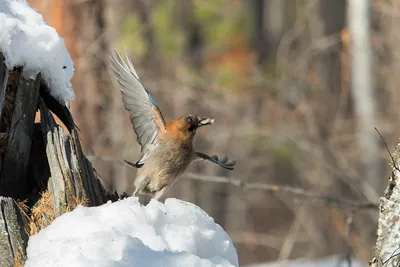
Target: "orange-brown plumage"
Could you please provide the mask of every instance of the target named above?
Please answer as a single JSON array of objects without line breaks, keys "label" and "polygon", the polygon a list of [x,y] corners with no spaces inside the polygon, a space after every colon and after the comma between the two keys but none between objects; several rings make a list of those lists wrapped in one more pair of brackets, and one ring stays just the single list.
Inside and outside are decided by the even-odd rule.
[{"label": "orange-brown plumage", "polygon": [[129,111],[132,124],[139,143],[142,147],[140,160],[136,163],[126,162],[132,166],[138,168],[138,170],[134,184],[136,188],[134,194],[147,194],[156,199],[161,198],[177,180],[181,174],[185,171],[192,161],[199,159],[208,160],[232,171],[235,161],[229,161],[226,157],[221,159],[217,156],[209,156],[200,152],[195,152],[193,148],[193,140],[197,129],[203,126],[212,124],[215,120],[194,115],[189,115],[178,118],[166,124],[161,112],[156,103],[141,81],[128,57],[126,57],[127,62],[126,64],[115,50],[111,58],[112,67],[117,77],[119,84],[125,108]]},{"label": "orange-brown plumage", "polygon": [[181,117],[169,122],[166,126],[166,130],[164,133],[160,133],[159,138],[162,138],[174,140],[177,142],[185,142],[191,139],[193,139],[193,135],[189,131],[190,124],[185,120],[185,117]]}]

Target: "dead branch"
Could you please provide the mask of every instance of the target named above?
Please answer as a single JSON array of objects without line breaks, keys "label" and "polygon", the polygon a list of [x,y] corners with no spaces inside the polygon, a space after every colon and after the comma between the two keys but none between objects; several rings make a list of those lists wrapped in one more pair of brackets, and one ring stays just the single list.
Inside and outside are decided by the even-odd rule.
[{"label": "dead branch", "polygon": [[299,197],[312,198],[323,202],[329,204],[335,204],[351,208],[360,209],[378,209],[378,203],[366,202],[361,202],[354,200],[343,198],[336,196],[332,196],[305,190],[305,189],[286,186],[274,185],[263,183],[253,183],[247,182],[237,179],[219,176],[214,176],[204,175],[192,173],[186,173],[186,177],[191,179],[209,182],[224,183],[228,184],[248,190],[253,189],[260,190],[264,190],[273,193],[280,193],[278,192],[294,195]]}]

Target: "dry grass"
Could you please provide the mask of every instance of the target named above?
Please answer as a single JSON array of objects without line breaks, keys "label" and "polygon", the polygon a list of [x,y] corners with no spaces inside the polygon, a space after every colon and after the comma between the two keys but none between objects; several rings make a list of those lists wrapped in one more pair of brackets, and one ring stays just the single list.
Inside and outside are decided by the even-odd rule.
[{"label": "dry grass", "polygon": [[73,201],[71,204],[71,202],[67,204],[67,206],[66,211],[69,212],[73,210],[78,206],[80,205],[83,206],[88,206],[88,200],[86,199],[80,199],[79,197],[75,196],[72,197]]},{"label": "dry grass", "polygon": [[15,203],[21,210],[23,212],[27,214],[29,211],[29,207],[27,205],[28,200],[26,198],[25,200],[21,200],[15,201]]},{"label": "dry grass", "polygon": [[14,267],[23,267],[25,262],[25,260],[24,260],[22,255],[23,255],[20,251],[20,249],[17,249],[14,254]]},{"label": "dry grass", "polygon": [[[41,195],[40,199],[31,211],[29,227],[29,236],[33,235],[37,233],[42,229],[49,225],[56,217],[51,200],[51,195],[49,191],[44,191]],[[75,196],[69,198],[73,200],[67,204],[66,211],[67,213],[75,209],[78,205],[87,206],[89,202],[85,199],[81,199]]]},{"label": "dry grass", "polygon": [[31,211],[29,227],[29,236],[33,235],[37,233],[51,223],[55,218],[56,217],[54,211],[51,200],[51,196],[49,191],[46,191],[41,194],[41,198],[33,208]]}]

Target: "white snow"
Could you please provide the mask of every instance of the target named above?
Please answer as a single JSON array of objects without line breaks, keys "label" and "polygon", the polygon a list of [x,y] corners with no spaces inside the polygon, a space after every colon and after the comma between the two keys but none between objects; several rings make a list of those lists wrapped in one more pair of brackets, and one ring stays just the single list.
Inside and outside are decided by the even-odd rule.
[{"label": "white snow", "polygon": [[239,266],[236,251],[231,240],[224,230],[210,217],[196,205],[175,199],[168,199],[163,203],[153,200],[146,206],[142,206],[136,197],[131,197],[113,203],[109,202],[101,206],[91,208],[79,206],[73,211],[56,218],[54,222],[34,236],[30,237],[27,250],[28,259],[25,267],[67,266],[82,267],[104,266],[115,267],[127,266],[134,267],[162,266],[169,267],[184,267]]},{"label": "white snow", "polygon": [[34,78],[40,71],[43,78],[51,90],[51,95],[61,102],[67,104],[75,97],[70,84],[70,80],[74,72],[73,63],[62,38],[58,34],[56,30],[43,21],[42,15],[38,13],[24,0],[0,0],[0,52],[4,54],[6,66],[10,69],[17,66],[24,66],[24,71],[23,73],[25,78]]}]

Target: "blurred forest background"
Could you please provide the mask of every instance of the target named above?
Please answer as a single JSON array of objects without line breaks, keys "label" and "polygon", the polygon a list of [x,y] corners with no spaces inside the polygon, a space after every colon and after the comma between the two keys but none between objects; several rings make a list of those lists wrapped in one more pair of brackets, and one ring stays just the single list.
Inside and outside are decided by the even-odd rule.
[{"label": "blurred forest background", "polygon": [[[376,238],[378,209],[358,209],[348,205],[335,205],[289,194],[255,189],[247,190],[227,184],[201,181],[195,178],[228,177],[246,182],[288,186],[335,197],[377,203],[385,188],[389,169],[389,157],[374,127],[378,128],[391,150],[396,145],[400,132],[400,77],[396,74],[400,69],[400,0],[360,0],[371,5],[370,13],[351,7],[351,0],[129,0],[28,0],[63,37],[75,64],[75,73],[72,82],[77,98],[71,104],[72,113],[81,131],[85,154],[96,156],[92,162],[108,187],[120,191],[135,178],[136,171],[113,160],[138,160],[139,148],[114,78],[109,70],[109,52],[115,47],[121,52],[126,49],[140,75],[158,103],[167,120],[190,113],[216,118],[216,125],[198,131],[195,145],[201,152],[227,154],[238,161],[235,171],[230,172],[211,164],[196,162],[167,195],[195,203],[209,213],[231,236],[238,251],[241,264],[305,257],[316,258],[334,254],[356,257],[365,262],[369,261]],[[369,23],[371,37],[356,28]],[[352,41],[358,35],[366,41],[352,48]],[[352,58],[358,52],[365,53],[361,61]],[[356,66],[362,70],[357,74]]]}]

